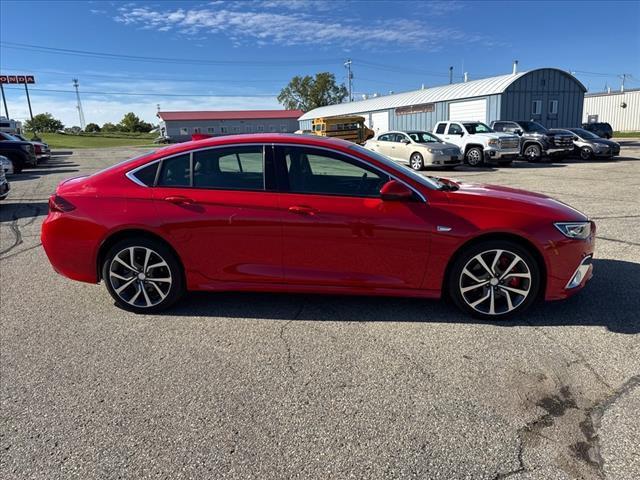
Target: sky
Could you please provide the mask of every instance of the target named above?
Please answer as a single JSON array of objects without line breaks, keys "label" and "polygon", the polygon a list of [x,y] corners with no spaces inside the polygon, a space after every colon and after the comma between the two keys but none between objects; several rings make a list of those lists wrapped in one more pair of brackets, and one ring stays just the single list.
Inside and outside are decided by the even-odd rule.
[{"label": "sky", "polygon": [[[554,66],[574,73],[590,91],[620,88],[620,74],[627,73],[626,88],[640,88],[640,1],[580,1],[349,1],[331,0],[181,1],[0,1],[0,74],[34,74],[37,83],[29,88],[34,114],[50,112],[67,126],[79,124],[72,78],[78,78],[86,123],[117,122],[130,110],[146,121],[157,123],[157,105],[166,110],[278,109],[277,95],[293,76],[330,71],[340,83],[348,80],[344,61],[352,59],[354,97],[405,91],[446,84],[450,65],[454,67],[454,81],[461,81],[464,71],[472,79],[511,73],[513,59],[519,60],[519,70]],[[14,85],[4,87],[11,118],[24,120],[29,116],[24,89]]]}]

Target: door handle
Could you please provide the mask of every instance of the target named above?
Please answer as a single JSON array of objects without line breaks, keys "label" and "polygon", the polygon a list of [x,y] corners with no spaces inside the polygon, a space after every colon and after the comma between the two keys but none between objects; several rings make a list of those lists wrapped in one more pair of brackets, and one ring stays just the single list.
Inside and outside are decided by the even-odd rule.
[{"label": "door handle", "polygon": [[313,215],[318,212],[317,211],[316,209],[308,206],[300,205],[295,205],[297,206],[292,206],[288,208],[288,211],[295,214],[304,215],[309,215],[309,216]]},{"label": "door handle", "polygon": [[164,198],[165,201],[178,205],[191,205],[195,203],[195,201],[190,198],[182,196],[169,196]]}]

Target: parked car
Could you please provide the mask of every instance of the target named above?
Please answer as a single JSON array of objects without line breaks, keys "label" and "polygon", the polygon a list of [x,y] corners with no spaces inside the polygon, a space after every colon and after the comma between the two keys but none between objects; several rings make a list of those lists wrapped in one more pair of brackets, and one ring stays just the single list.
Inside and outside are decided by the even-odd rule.
[{"label": "parked car", "polygon": [[95,174],[64,180],[49,199],[49,213],[42,226],[42,244],[55,270],[72,279],[92,283],[103,282],[119,307],[138,313],[161,311],[176,302],[186,290],[291,292],[437,298],[448,294],[463,311],[492,321],[521,313],[538,298],[549,300],[563,299],[581,290],[591,276],[595,226],[584,214],[547,196],[506,187],[475,184],[423,176],[381,154],[343,140],[295,134],[256,134],[220,137],[169,146],[123,162]]},{"label": "parked car", "polygon": [[376,137],[365,142],[364,147],[368,149],[385,155],[398,161],[407,162],[415,170],[421,170],[428,166],[436,166],[452,168],[462,164],[462,153],[456,145],[446,143],[436,136],[430,133],[422,131],[392,131],[381,134]]},{"label": "parked car", "polygon": [[497,133],[483,123],[475,121],[445,121],[436,123],[433,132],[448,143],[454,144],[460,148],[464,155],[465,162],[471,166],[482,166],[485,162],[504,166],[509,165],[519,154],[519,137],[502,133]]},{"label": "parked car", "polygon": [[0,167],[4,172],[5,176],[13,175],[15,173],[13,163],[6,157],[2,155],[0,155]]},{"label": "parked car", "polygon": [[8,196],[10,188],[10,185],[6,178],[5,172],[4,168],[0,168],[0,200],[3,200]]},{"label": "parked car", "polygon": [[561,131],[572,134],[574,149],[574,153],[578,155],[583,160],[589,160],[595,157],[599,157],[612,158],[620,154],[620,144],[613,141],[601,138],[589,131],[579,128],[572,128]]},{"label": "parked car", "polygon": [[0,132],[0,155],[4,156],[12,163],[14,173],[19,173],[25,168],[37,166],[37,158],[35,152],[35,147],[29,142],[25,142],[3,132]]},{"label": "parked car", "polygon": [[610,124],[606,122],[593,122],[589,123],[583,123],[582,128],[593,133],[599,137],[609,139],[613,137],[613,130]]},{"label": "parked car", "polygon": [[542,157],[565,156],[571,154],[573,150],[573,135],[564,133],[558,130],[552,131],[549,130],[539,123],[534,121],[492,121],[491,126],[495,131],[515,134],[520,137],[520,155],[530,162],[539,161]]},{"label": "parked car", "polygon": [[19,134],[13,135],[20,140],[29,142],[33,144],[35,149],[36,155],[38,162],[43,161],[48,161],[51,157],[51,152],[48,144],[40,141],[26,139],[23,135]]}]

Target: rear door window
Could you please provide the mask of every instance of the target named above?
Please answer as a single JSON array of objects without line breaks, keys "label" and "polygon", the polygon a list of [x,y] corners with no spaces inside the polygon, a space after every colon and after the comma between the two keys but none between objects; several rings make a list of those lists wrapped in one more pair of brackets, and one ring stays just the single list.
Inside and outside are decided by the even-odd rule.
[{"label": "rear door window", "polygon": [[446,123],[442,123],[438,124],[436,129],[436,133],[440,134],[444,134],[446,125]]},{"label": "rear door window", "polygon": [[264,170],[263,149],[262,145],[250,145],[225,148],[217,148],[193,152],[194,178],[193,186],[197,188],[232,190],[264,190]]},{"label": "rear door window", "polygon": [[452,122],[449,126],[448,130],[448,134],[461,134],[463,131],[460,125],[453,123]]},{"label": "rear door window", "polygon": [[191,178],[190,157],[189,153],[169,158],[162,160],[162,168],[158,182],[158,186],[173,187],[189,187],[191,184]]}]

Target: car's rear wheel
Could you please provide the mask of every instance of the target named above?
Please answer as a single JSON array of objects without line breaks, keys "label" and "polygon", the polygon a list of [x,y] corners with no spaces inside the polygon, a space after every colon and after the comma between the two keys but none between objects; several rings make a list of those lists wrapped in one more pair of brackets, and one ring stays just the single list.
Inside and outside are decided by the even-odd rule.
[{"label": "car's rear wheel", "polygon": [[413,170],[419,171],[424,169],[424,161],[423,157],[420,153],[416,152],[415,152],[411,155],[410,160],[410,165]]},{"label": "car's rear wheel", "polygon": [[523,312],[536,300],[541,282],[540,269],[532,255],[524,248],[515,242],[498,240],[479,243],[470,248],[457,258],[452,266],[448,280],[448,291],[455,304],[462,310],[478,318],[486,320],[501,320]]},{"label": "car's rear wheel", "polygon": [[525,151],[524,149],[523,155],[527,161],[532,162],[536,162],[540,160],[541,156],[541,149],[539,145],[533,144],[529,144],[531,145],[526,146]]},{"label": "car's rear wheel", "polygon": [[593,156],[593,150],[589,147],[582,147],[580,150],[580,158],[583,160],[590,160]]},{"label": "car's rear wheel", "polygon": [[465,158],[466,162],[469,166],[476,167],[480,166],[484,164],[483,154],[483,150],[478,147],[471,147],[466,153]]},{"label": "car's rear wheel", "polygon": [[22,172],[23,168],[23,162],[17,160],[15,156],[11,155],[7,156],[8,160],[12,163],[13,168],[13,172],[14,174],[18,174]]},{"label": "car's rear wheel", "polygon": [[102,268],[102,277],[109,292],[118,306],[126,310],[138,313],[151,313],[164,310],[181,298],[185,291],[182,267],[175,255],[166,245],[159,241],[143,237],[137,237],[120,241],[110,248],[106,255]]}]

